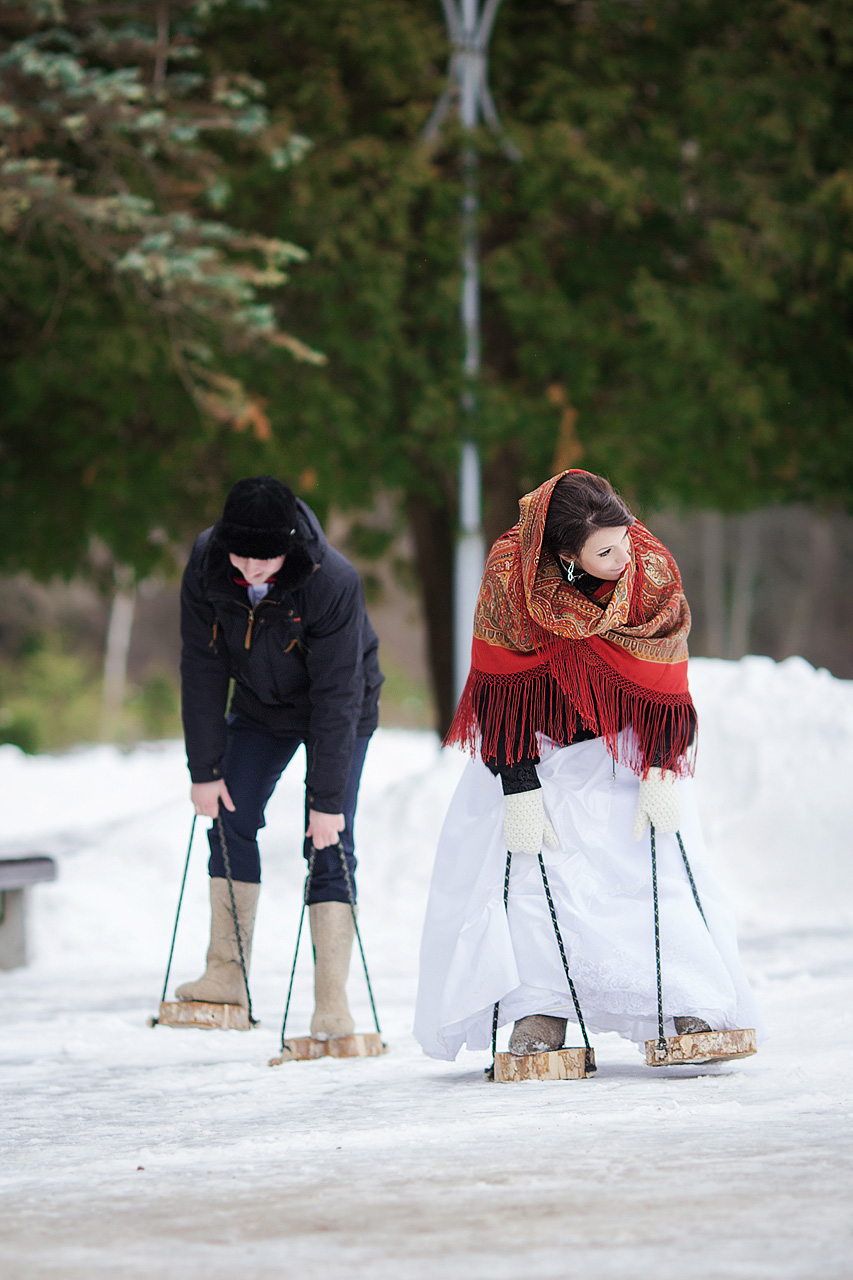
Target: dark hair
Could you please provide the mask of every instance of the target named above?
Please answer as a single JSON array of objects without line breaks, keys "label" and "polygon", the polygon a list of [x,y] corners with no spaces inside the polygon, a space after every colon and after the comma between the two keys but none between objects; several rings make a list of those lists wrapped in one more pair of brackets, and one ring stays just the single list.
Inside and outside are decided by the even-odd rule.
[{"label": "dark hair", "polygon": [[551,496],[545,523],[544,540],[546,548],[556,557],[561,550],[576,556],[580,555],[589,536],[597,529],[631,526],[635,519],[622,499],[617,495],[608,481],[600,476],[581,471],[567,474],[556,483]]}]

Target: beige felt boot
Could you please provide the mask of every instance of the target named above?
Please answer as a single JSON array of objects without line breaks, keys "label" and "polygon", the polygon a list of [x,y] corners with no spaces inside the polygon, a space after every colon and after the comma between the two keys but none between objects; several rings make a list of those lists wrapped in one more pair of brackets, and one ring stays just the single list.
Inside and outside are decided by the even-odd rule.
[{"label": "beige felt boot", "polygon": [[[185,983],[175,990],[178,1001],[193,1001],[248,1006],[246,988],[240,962],[227,878],[210,878],[211,918],[211,936],[205,973],[197,981]],[[253,934],[260,884],[233,881],[232,885],[242,941],[247,975],[249,969]]]},{"label": "beige felt boot", "polygon": [[318,1040],[328,1040],[351,1035],[354,1030],[354,1022],[348,1007],[345,989],[355,931],[350,905],[333,901],[309,905],[310,922],[315,962],[315,1010],[311,1024],[311,1036]]}]

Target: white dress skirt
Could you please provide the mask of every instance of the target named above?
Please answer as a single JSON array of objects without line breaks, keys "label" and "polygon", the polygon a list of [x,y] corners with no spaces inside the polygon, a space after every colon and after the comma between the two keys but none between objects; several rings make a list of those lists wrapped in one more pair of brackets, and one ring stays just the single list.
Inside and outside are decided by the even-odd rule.
[{"label": "white dress skirt", "polygon": [[[503,784],[476,758],[467,764],[450,806],[439,841],[424,926],[414,1033],[427,1055],[453,1061],[462,1045],[474,1050],[490,1049],[494,1003],[500,1001],[500,1026],[536,1012],[576,1020],[536,857],[520,853],[512,856],[508,908],[504,909],[503,892],[507,854],[503,840]],[[650,838],[635,841],[631,832],[638,795],[638,776],[612,760],[600,739],[557,748],[543,740],[538,771],[546,809],[559,837],[559,849],[542,851],[573,981],[587,1028],[594,1032],[614,1031],[640,1044],[658,1035]],[[681,833],[707,923],[697,910],[675,834],[656,836],[663,996],[666,1034],[674,1035],[673,1016],[694,1015],[715,1029],[762,1028],[755,1002],[739,961],[733,918],[708,866],[690,779],[678,781],[682,805]],[[568,1032],[567,1043],[581,1043],[578,1033]]]}]

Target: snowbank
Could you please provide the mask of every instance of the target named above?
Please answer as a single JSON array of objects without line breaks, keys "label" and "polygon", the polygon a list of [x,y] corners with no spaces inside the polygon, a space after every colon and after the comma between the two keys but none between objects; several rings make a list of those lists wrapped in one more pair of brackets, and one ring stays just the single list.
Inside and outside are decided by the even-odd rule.
[{"label": "snowbank", "polygon": [[742,931],[752,933],[784,929],[847,927],[853,918],[853,682],[840,680],[794,656],[778,664],[765,657],[747,657],[738,662],[696,659],[691,662],[690,683],[699,716],[700,731],[697,776],[704,829],[737,907]]}]

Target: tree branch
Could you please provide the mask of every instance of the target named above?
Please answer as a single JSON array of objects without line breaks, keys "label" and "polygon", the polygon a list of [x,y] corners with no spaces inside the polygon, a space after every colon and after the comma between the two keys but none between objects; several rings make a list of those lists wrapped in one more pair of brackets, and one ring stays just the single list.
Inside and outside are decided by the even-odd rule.
[{"label": "tree branch", "polygon": [[161,89],[165,82],[169,45],[169,15],[168,0],[159,0],[157,11],[157,41],[152,83],[155,89]]}]

